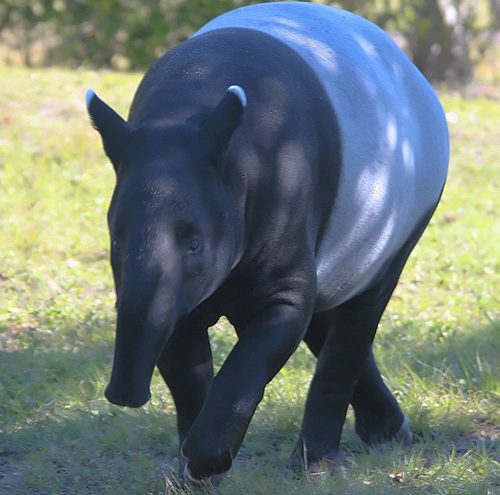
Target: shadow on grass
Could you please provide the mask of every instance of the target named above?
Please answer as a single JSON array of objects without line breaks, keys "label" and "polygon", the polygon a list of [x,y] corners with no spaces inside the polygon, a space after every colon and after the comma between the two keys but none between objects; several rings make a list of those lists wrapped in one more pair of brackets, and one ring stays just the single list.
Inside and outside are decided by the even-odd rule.
[{"label": "shadow on grass", "polygon": [[[152,403],[138,411],[117,408],[108,404],[102,397],[103,386],[111,365],[112,341],[109,334],[100,338],[80,332],[67,339],[63,330],[54,342],[11,352],[0,352],[0,413],[2,420],[0,431],[0,491],[11,494],[72,493],[82,494],[165,493],[164,477],[176,469],[177,442],[174,412],[170,398],[158,376],[154,379]],[[409,404],[410,417],[417,427],[417,451],[425,450],[429,459],[441,450],[447,455],[483,451],[486,456],[493,456],[495,442],[486,435],[473,431],[464,436],[460,415],[439,416],[437,423],[426,425],[415,396],[429,391],[452,390],[464,399],[477,393],[484,399],[492,390],[497,379],[496,366],[498,359],[498,323],[458,334],[438,326],[428,328],[426,334],[410,322],[399,325],[390,332],[384,332],[378,339],[377,349],[381,364],[393,385],[414,395]],[[305,349],[301,349],[271,386],[253,421],[235,468],[249,461],[275,464],[278,471],[283,466],[297,436],[312,365]],[[216,360],[220,362],[231,347],[223,332],[214,337]],[[350,419],[343,446],[355,450],[361,445],[355,439]],[[109,332],[110,322],[104,322],[92,332]],[[438,434],[445,420],[449,433],[443,437]],[[377,469],[377,461],[365,462]],[[430,411],[439,407],[435,404],[429,404]],[[86,345],[86,337],[93,343]]]},{"label": "shadow on grass", "polygon": [[10,352],[0,352],[1,391],[0,414],[2,421],[0,428],[0,493],[12,494],[91,493],[158,493],[163,478],[162,469],[169,471],[165,463],[172,464],[176,449],[175,414],[164,414],[163,409],[168,403],[157,403],[139,411],[119,409],[108,404],[102,394],[111,361],[111,342],[104,341],[69,352],[59,349],[40,351],[32,348]]},{"label": "shadow on grass", "polygon": [[375,341],[375,353],[389,376],[405,369],[421,379],[429,382],[429,389],[445,380],[452,386],[458,386],[464,393],[480,389],[485,391],[494,390],[498,383],[498,363],[500,355],[500,320],[483,326],[472,327],[464,331],[456,331],[445,324],[434,322],[422,329],[417,322],[403,322],[391,329],[386,329],[378,335]]},{"label": "shadow on grass", "polygon": [[63,414],[59,411],[3,435],[0,446],[0,493],[18,494],[39,493],[156,493],[161,487],[163,476],[175,468],[175,423],[173,415],[164,415],[158,412],[135,414],[128,411],[114,411],[100,403],[95,402],[91,405],[96,409],[73,408]]},{"label": "shadow on grass", "polygon": [[498,363],[500,359],[500,321],[493,321],[488,324],[457,331],[436,321],[421,330],[416,322],[402,322],[391,330],[382,332],[376,341],[376,354],[389,384],[408,414],[417,443],[429,444],[436,441],[462,454],[470,450],[492,452],[498,448],[499,430],[493,419],[498,407],[497,391],[499,376]]}]

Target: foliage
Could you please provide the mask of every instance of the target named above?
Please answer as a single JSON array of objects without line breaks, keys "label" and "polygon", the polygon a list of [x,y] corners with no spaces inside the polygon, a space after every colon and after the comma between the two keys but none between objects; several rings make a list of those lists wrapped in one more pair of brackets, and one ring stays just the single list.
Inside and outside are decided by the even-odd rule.
[{"label": "foliage", "polygon": [[[177,44],[210,19],[223,12],[243,5],[258,2],[247,0],[154,0],[147,2],[135,0],[4,0],[0,5],[0,41],[16,53],[21,53],[23,62],[26,66],[64,64],[72,66],[112,67],[120,69],[149,67],[153,60],[167,49]],[[390,31],[397,31],[413,60],[429,79],[435,81],[469,82],[472,78],[474,65],[482,56],[499,25],[498,0],[407,0],[342,0],[336,1],[316,0],[321,3],[335,4],[364,15]]]},{"label": "foliage", "polygon": [[[107,100],[124,115],[139,76],[104,72],[50,70],[40,71],[0,68],[0,186],[0,236],[2,243],[0,258],[0,493],[12,495],[43,494],[164,494],[176,462],[177,444],[172,399],[157,374],[153,379],[153,400],[141,410],[120,409],[105,402],[102,392],[112,364],[114,301],[108,255],[105,213],[113,182],[113,172],[104,157],[97,134],[89,127],[82,98],[89,85],[105,95]],[[396,447],[390,452],[366,451],[356,438],[350,415],[341,440],[345,458],[331,478],[286,480],[280,474],[298,432],[306,390],[315,362],[302,346],[268,388],[233,469],[219,490],[221,494],[460,494],[492,494],[498,492],[498,388],[499,338],[498,259],[499,211],[497,162],[500,149],[496,132],[500,115],[500,103],[483,99],[469,100],[443,95],[452,135],[452,160],[449,180],[438,212],[412,256],[378,332],[376,352],[384,374],[408,414],[417,437],[411,449]],[[235,338],[223,320],[211,332],[215,359],[219,366]]]},{"label": "foliage", "polygon": [[44,38],[45,44],[44,57],[47,64],[62,63],[90,65],[98,67],[113,66],[120,69],[126,69],[130,67],[145,67],[168,48],[189,36],[195,29],[214,16],[238,6],[243,2],[236,0],[219,0],[215,2],[204,0],[193,1],[177,0],[155,0],[148,2],[137,0],[54,0],[5,0],[0,7],[0,15],[3,20],[0,25],[19,34],[15,41],[24,53],[26,66],[32,64],[30,45],[37,38]]},{"label": "foliage", "polygon": [[474,65],[480,61],[498,29],[498,7],[495,0],[491,0],[488,5],[485,1],[463,0],[386,0],[382,1],[360,0],[353,2],[349,0],[340,0],[338,3],[347,9],[353,9],[375,22],[390,32],[395,32],[404,38],[401,41],[414,62],[430,81],[434,82],[465,83],[472,82]]}]

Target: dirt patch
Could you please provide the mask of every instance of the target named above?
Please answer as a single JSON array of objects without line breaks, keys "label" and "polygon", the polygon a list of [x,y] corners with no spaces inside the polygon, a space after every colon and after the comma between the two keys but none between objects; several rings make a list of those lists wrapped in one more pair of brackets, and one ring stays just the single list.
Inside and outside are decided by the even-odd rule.
[{"label": "dirt patch", "polygon": [[[0,493],[2,493],[14,495],[21,494],[23,490],[22,485],[22,474],[16,467],[16,459],[19,457],[17,453],[4,448],[0,447]],[[32,493],[38,493],[37,491]]]},{"label": "dirt patch", "polygon": [[499,446],[500,442],[500,426],[489,422],[480,423],[478,430],[468,434],[459,437],[454,443],[457,454],[462,455],[470,451],[484,451],[493,457],[496,462],[500,462]]}]

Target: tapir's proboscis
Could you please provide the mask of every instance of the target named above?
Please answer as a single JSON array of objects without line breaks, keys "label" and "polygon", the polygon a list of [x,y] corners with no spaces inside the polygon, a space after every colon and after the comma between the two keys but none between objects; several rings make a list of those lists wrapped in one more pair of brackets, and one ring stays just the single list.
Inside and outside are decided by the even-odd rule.
[{"label": "tapir's proboscis", "polygon": [[[105,395],[113,404],[138,408],[149,400],[152,373],[156,365],[173,396],[177,413],[182,478],[205,482],[229,469],[266,387],[303,340],[318,360],[308,394],[300,435],[287,467],[293,472],[312,469],[336,458],[347,408],[353,405],[356,432],[368,445],[390,441],[411,442],[410,424],[382,379],[371,349],[377,326],[408,257],[434,212],[446,179],[449,152],[448,133],[443,111],[431,86],[393,41],[373,23],[343,10],[303,2],[278,2],[240,8],[213,19],[186,41],[164,54],[142,78],[126,121],[90,90],[87,95],[88,112],[117,175],[108,215],[112,264],[117,300],[116,337],[112,373]],[[218,373],[214,376],[208,329],[224,315],[235,329],[238,339]]]}]

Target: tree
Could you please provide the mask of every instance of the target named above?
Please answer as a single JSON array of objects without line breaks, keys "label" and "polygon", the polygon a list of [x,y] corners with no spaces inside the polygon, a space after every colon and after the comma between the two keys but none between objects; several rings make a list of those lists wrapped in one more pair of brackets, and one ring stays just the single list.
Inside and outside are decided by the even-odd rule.
[{"label": "tree", "polygon": [[[86,65],[124,69],[147,67],[163,52],[186,38],[196,29],[213,17],[225,11],[258,1],[239,0],[108,0],[1,0],[0,5],[0,41],[9,42],[11,48],[22,54],[25,65],[33,65],[33,43],[43,44],[44,53],[43,62],[48,65],[61,64],[73,66]],[[371,19],[386,30],[400,33],[406,40],[409,55],[429,80],[468,83],[472,78],[476,55],[471,55],[473,45],[478,47],[475,51],[480,57],[500,25],[500,0],[341,0],[334,2],[315,0],[319,2],[338,5]],[[490,24],[478,27],[478,6],[489,10]]]}]

